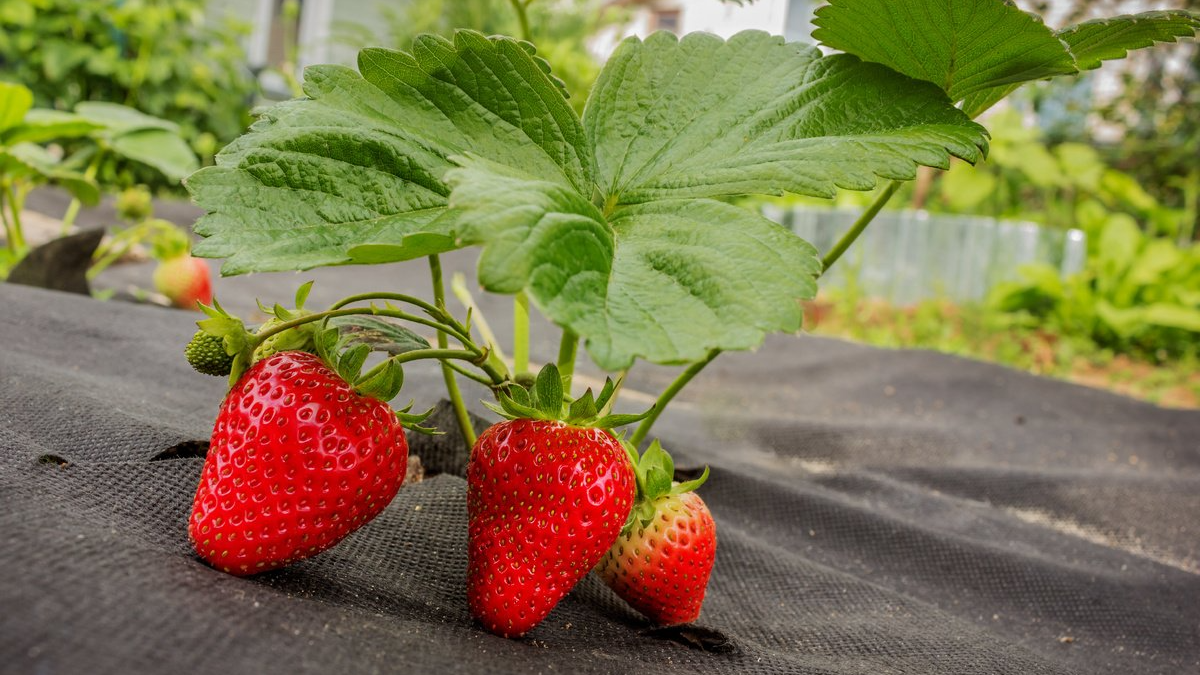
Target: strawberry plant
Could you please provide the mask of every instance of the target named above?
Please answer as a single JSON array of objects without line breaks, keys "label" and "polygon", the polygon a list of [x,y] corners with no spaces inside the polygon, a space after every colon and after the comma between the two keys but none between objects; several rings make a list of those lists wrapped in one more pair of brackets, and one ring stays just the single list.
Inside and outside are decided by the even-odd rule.
[{"label": "strawberry plant", "polygon": [[[844,53],[828,54],[755,31],[724,40],[705,34],[626,39],[605,65],[579,117],[549,65],[527,41],[460,30],[451,39],[421,35],[408,52],[373,48],[360,52],[357,69],[318,65],[305,71],[304,97],[275,106],[186,185],[207,213],[196,225],[199,256],[224,258],[224,274],[428,260],[434,292],[430,301],[390,291],[351,296],[322,311],[272,310],[278,322],[256,333],[214,306],[200,328],[223,341],[235,397],[254,375],[253,352],[272,336],[311,323],[324,336],[344,321],[369,321],[393,337],[322,353],[327,367],[350,360],[357,369],[372,345],[389,355],[362,378],[399,390],[404,362],[439,359],[463,435],[474,447],[468,472],[469,534],[468,604],[487,629],[509,637],[528,632],[607,551],[689,540],[678,567],[650,557],[667,578],[636,586],[647,568],[611,560],[600,569],[613,586],[654,621],[688,621],[696,617],[716,545],[712,523],[692,484],[674,485],[661,446],[637,456],[659,415],[684,386],[723,351],[754,349],[768,333],[799,330],[802,300],[814,297],[817,278],[843,253],[893,193],[923,165],[947,169],[952,156],[974,163],[988,152],[988,132],[971,119],[1028,80],[1080,72],[1133,48],[1194,33],[1200,22],[1193,13],[1161,12],[1087,23],[1056,32],[1003,0],[840,0],[818,11],[816,38]],[[726,200],[737,195],[795,193],[829,198],[839,189],[872,190],[883,181],[874,203],[836,246],[823,255],[787,230]],[[447,310],[440,253],[477,247],[479,284],[488,292],[514,295],[515,328],[511,363],[471,311],[462,321]],[[599,393],[573,396],[573,373],[581,344],[600,370],[622,374],[641,360],[683,368],[650,410],[633,417],[607,416],[620,390],[619,377]],[[533,305],[562,331],[557,362],[534,377],[529,371],[527,310]],[[486,385],[508,418],[476,439],[457,382],[461,376]],[[293,436],[290,448],[336,463],[336,458]],[[225,426],[214,432],[229,448],[253,444]],[[438,332],[435,347],[402,327],[412,322]],[[637,423],[623,447],[616,428]],[[692,594],[674,594],[684,578]],[[231,476],[249,481],[235,463]]]},{"label": "strawberry plant", "polygon": [[[95,176],[105,161],[117,158],[151,167],[177,182],[198,167],[198,160],[179,135],[177,125],[120,105],[101,103],[81,103],[73,113],[33,107],[33,94],[25,86],[0,82],[0,215],[5,227],[5,249],[0,251],[0,278],[4,278],[29,250],[21,220],[22,207],[29,192],[40,185],[55,184],[68,191],[74,197],[62,219],[61,234],[67,234],[82,204],[95,204],[101,195]],[[175,229],[159,220],[147,225],[128,229],[117,235],[107,248],[123,253],[139,241],[152,239],[151,235]],[[110,257],[110,249],[97,253],[89,278],[113,262],[119,255]],[[53,142],[86,142],[81,149],[63,158],[62,147],[51,149],[42,144]],[[134,220],[149,221],[139,214]],[[207,299],[208,295],[197,292],[196,296]]]}]

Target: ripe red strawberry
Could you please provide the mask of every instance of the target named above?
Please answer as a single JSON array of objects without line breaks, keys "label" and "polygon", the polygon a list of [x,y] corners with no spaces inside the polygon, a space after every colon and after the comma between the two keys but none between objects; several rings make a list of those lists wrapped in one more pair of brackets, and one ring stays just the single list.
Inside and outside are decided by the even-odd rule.
[{"label": "ripe red strawberry", "polygon": [[212,300],[212,288],[209,267],[205,261],[185,254],[169,258],[160,261],[153,275],[153,282],[156,290],[166,296],[175,306],[190,309],[198,309],[197,303],[211,304]]},{"label": "ripe red strawberry", "polygon": [[702,478],[681,485],[671,481],[673,470],[672,462],[656,441],[639,461],[637,470],[640,494],[629,523],[596,568],[601,579],[635,609],[657,624],[670,625],[695,621],[699,616],[707,585],[715,559],[716,543],[715,524],[705,503],[694,491],[707,477],[707,468]]},{"label": "ripe red strawberry", "polygon": [[300,352],[281,352],[250,367],[229,392],[218,413],[189,525],[189,536],[199,554],[212,565],[234,575],[246,575],[280,567],[326,550],[379,513],[392,500],[403,481],[407,467],[408,446],[402,424],[388,404],[357,392],[318,355]]},{"label": "ripe red strawberry", "polygon": [[[635,492],[634,468],[625,450],[605,428],[630,422],[635,416],[596,417],[613,391],[610,385],[596,402],[589,392],[572,406],[568,422],[544,418],[562,416],[563,399],[558,370],[549,365],[539,376],[532,401],[515,401],[504,398],[502,414],[524,416],[496,424],[484,432],[474,446],[468,468],[469,555],[468,560],[468,599],[471,612],[489,631],[505,637],[519,637],[535,627],[604,555],[627,520]],[[579,426],[590,419],[594,427]]]}]

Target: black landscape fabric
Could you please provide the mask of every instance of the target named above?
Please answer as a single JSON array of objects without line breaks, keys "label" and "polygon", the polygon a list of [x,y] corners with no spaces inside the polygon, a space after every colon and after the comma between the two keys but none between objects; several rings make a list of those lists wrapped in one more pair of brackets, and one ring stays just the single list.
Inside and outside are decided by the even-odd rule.
[{"label": "black landscape fabric", "polygon": [[[1200,413],[1175,411],[962,359],[922,352],[887,352],[820,338],[776,336],[755,354],[724,354],[662,418],[656,430],[684,470],[711,464],[713,477],[702,490],[719,526],[718,557],[699,627],[656,632],[591,575],[526,639],[505,641],[473,624],[465,601],[466,520],[463,448],[454,433],[413,443],[430,475],[404,488],[382,515],[332,550],[283,570],[248,578],[231,577],[203,565],[186,542],[186,519],[224,382],[192,373],[181,356],[198,315],[0,284],[0,672],[17,674],[258,673],[526,673],[1067,674],[1182,674],[1200,671]],[[411,369],[400,400],[430,406],[440,398],[440,374],[431,367]],[[641,407],[675,372],[641,365],[633,370],[625,406]]]}]

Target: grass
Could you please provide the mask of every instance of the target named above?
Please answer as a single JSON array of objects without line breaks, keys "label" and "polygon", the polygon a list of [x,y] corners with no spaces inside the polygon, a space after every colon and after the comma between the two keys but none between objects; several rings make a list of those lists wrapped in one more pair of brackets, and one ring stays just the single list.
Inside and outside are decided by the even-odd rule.
[{"label": "grass", "polygon": [[1134,355],[1113,353],[1096,345],[1089,340],[1062,335],[1046,329],[1015,325],[1006,315],[988,311],[978,306],[958,305],[942,300],[928,300],[912,306],[898,307],[882,301],[863,298],[851,293],[833,293],[823,295],[806,306],[806,327],[814,334],[844,338],[881,347],[928,349],[1001,364],[1034,373],[1108,390],[1168,407],[1200,409],[1200,363],[1194,358],[1180,360],[1156,361]]}]

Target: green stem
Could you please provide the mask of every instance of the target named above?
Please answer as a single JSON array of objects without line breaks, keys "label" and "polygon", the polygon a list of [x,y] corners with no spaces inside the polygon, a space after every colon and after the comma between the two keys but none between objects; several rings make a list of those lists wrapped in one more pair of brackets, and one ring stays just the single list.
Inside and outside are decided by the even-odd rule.
[{"label": "green stem", "polygon": [[443,364],[447,366],[458,374],[468,378],[490,388],[496,385],[490,378],[478,374],[450,361],[443,361]]},{"label": "green stem", "polygon": [[[60,233],[65,236],[73,224],[82,204],[78,197],[74,197],[70,203],[62,219]],[[104,154],[104,148],[98,146],[96,152],[84,173],[85,178],[89,180],[94,180],[98,172],[100,164]]]},{"label": "green stem", "polygon": [[643,419],[628,441],[636,447],[645,439],[657,419],[672,399],[700,372],[719,354],[721,350],[712,350],[705,359],[694,363],[682,373],[661,393],[649,415]]},{"label": "green stem", "polygon": [[454,359],[472,362],[478,359],[478,355],[468,350],[441,348],[432,349],[411,350],[389,358],[377,365],[360,378],[366,381],[385,368],[389,362],[400,364],[421,360],[434,359],[442,360]]},{"label": "green stem", "polygon": [[822,260],[822,273],[827,270],[838,260],[865,229],[896,192],[900,186],[902,182],[893,180],[876,196],[874,200],[836,244],[826,254]]},{"label": "green stem", "polygon": [[522,40],[531,42],[532,40],[526,8],[529,0],[522,2],[522,0],[509,0],[517,15],[520,27]]},{"label": "green stem", "polygon": [[94,261],[87,270],[86,277],[89,281],[94,279],[108,267],[125,255],[142,239],[142,234],[145,229],[144,224],[140,224],[116,234],[107,242],[98,249],[93,256]]},{"label": "green stem", "polygon": [[530,325],[529,300],[526,292],[522,291],[514,296],[513,311],[514,326],[513,331],[513,370],[515,375],[520,375],[529,372],[529,337]]},{"label": "green stem", "polygon": [[9,248],[19,256],[24,253],[27,247],[24,237],[20,214],[23,207],[23,201],[14,193],[11,183],[6,183],[3,189],[4,195],[8,203],[11,215],[11,222],[8,233],[9,239]]},{"label": "green stem", "polygon": [[[476,440],[476,435],[456,380],[454,371],[448,364],[443,361],[442,366],[443,379],[463,438],[468,448],[474,447]],[[428,257],[429,261],[435,304],[440,311],[445,312],[445,298],[443,274],[439,256],[435,254]],[[444,350],[447,345],[447,339],[445,334],[439,331],[437,335],[438,346]]]},{"label": "green stem", "polygon": [[493,355],[502,362],[506,360],[505,356],[495,335],[489,323],[466,286],[465,277],[460,273],[456,273],[452,276],[450,285],[451,291],[468,311],[468,324],[473,325],[479,332],[481,337],[491,350]]},{"label": "green stem", "polygon": [[[418,306],[432,316],[433,320],[401,312],[401,316],[395,317],[432,327],[440,333],[447,332],[469,349],[482,353],[483,350],[472,342],[467,331],[466,327],[453,318],[444,308],[439,308],[415,297],[402,294],[376,292],[356,295],[341,300],[330,307],[331,310],[337,310],[355,302],[360,302],[368,300],[392,300],[409,303]],[[382,311],[377,313],[390,316]]]},{"label": "green stem", "polygon": [[564,327],[562,335],[557,362],[557,366],[562,379],[564,392],[569,396],[576,361],[579,339],[579,335]]},{"label": "green stem", "polygon": [[13,246],[13,238],[12,227],[7,212],[5,192],[0,188],[0,219],[3,223],[6,237],[6,247],[11,250]]}]

